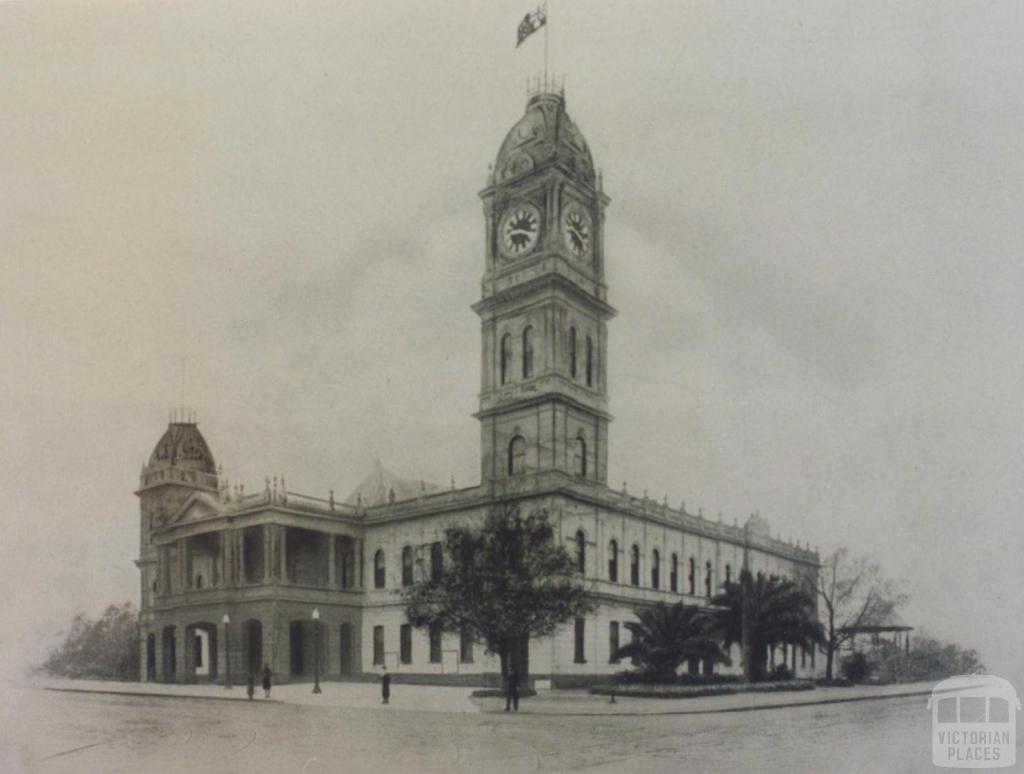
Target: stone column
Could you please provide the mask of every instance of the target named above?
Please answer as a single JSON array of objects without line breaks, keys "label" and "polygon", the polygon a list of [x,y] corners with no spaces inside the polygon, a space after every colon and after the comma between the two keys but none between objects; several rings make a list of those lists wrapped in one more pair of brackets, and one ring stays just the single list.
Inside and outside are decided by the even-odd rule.
[{"label": "stone column", "polygon": [[277,527],[278,535],[278,542],[280,557],[280,577],[282,583],[289,583],[287,572],[287,534],[286,527],[282,525]]},{"label": "stone column", "polygon": [[[229,631],[233,624],[218,624],[217,670],[218,680],[221,684],[227,684],[230,654],[229,650],[234,651],[238,649],[238,643],[234,642],[234,632]],[[235,686],[238,682],[238,676],[233,668],[230,671],[230,684]]]},{"label": "stone column", "polygon": [[263,543],[263,557],[264,561],[263,574],[263,583],[270,583],[272,576],[272,553],[271,549],[273,542],[273,532],[272,525],[266,524],[262,527]]},{"label": "stone column", "polygon": [[146,666],[147,664],[147,657],[149,649],[148,636],[149,632],[144,626],[139,626],[137,630],[137,635],[139,638],[139,668],[140,682],[149,682]]},{"label": "stone column", "polygon": [[227,585],[227,543],[229,535],[228,531],[222,531],[218,533],[218,547],[217,556],[215,562],[216,586],[223,587]]},{"label": "stone column", "polygon": [[365,588],[365,540],[361,539],[355,541],[354,561],[356,564],[355,586],[361,590]]},{"label": "stone column", "polygon": [[337,584],[336,570],[337,542],[337,536],[333,534],[325,536],[327,540],[328,587],[334,589]]},{"label": "stone column", "polygon": [[175,682],[179,684],[189,682],[193,675],[187,675],[188,667],[192,660],[190,657],[189,650],[190,645],[187,634],[187,627],[183,625],[176,625],[174,634],[175,640]]}]

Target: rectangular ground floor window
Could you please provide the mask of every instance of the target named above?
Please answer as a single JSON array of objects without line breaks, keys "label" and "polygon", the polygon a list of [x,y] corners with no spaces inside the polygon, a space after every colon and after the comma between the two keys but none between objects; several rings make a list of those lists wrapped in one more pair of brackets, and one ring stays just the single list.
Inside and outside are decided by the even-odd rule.
[{"label": "rectangular ground floor window", "polygon": [[620,635],[619,626],[619,622],[615,621],[611,621],[609,627],[609,645],[610,649],[609,654],[609,663],[619,663],[619,659],[615,655],[620,646],[619,645],[619,639]]},{"label": "rectangular ground floor window", "polygon": [[575,663],[586,663],[585,654],[585,619],[581,617],[575,618],[575,657],[574,659]]},{"label": "rectangular ground floor window", "polygon": [[373,665],[383,665],[385,662],[384,647],[384,627],[379,625],[373,627]]},{"label": "rectangular ground floor window", "polygon": [[460,661],[463,663],[473,663],[474,658],[473,647],[474,643],[468,629],[463,627],[460,633]]},{"label": "rectangular ground floor window", "polygon": [[410,624],[402,624],[400,628],[400,659],[402,664],[412,664],[412,628]]},{"label": "rectangular ground floor window", "polygon": [[442,632],[439,625],[433,624],[429,628],[429,651],[430,663],[440,663],[442,660]]}]

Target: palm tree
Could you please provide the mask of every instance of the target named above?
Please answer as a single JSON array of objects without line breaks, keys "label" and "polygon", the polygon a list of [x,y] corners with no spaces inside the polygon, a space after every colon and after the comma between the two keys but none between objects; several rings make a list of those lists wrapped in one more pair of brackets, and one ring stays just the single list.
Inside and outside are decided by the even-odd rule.
[{"label": "palm tree", "polygon": [[813,597],[792,580],[759,573],[754,577],[744,569],[737,580],[723,583],[723,591],[711,599],[711,604],[719,609],[714,614],[717,630],[726,648],[738,643],[741,647],[744,675],[753,682],[764,679],[766,673],[768,650],[782,644],[811,648],[822,641],[822,628],[817,619]]},{"label": "palm tree", "polygon": [[625,627],[632,633],[632,641],[621,647],[612,655],[615,659],[628,657],[643,674],[651,676],[660,681],[672,682],[681,663],[688,658],[707,659],[718,662],[728,662],[728,658],[723,652],[715,635],[708,630],[713,621],[706,612],[695,606],[687,607],[679,602],[670,606],[663,603],[636,610],[637,622],[625,622]]}]

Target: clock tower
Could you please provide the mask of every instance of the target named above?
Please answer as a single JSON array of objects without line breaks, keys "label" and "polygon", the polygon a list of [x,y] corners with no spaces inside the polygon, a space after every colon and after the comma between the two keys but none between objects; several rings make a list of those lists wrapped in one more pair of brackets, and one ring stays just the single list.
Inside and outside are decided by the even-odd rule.
[{"label": "clock tower", "polygon": [[473,307],[482,320],[482,379],[478,417],[481,423],[482,482],[508,490],[543,473],[557,472],[601,483],[607,482],[608,405],[607,388],[607,322],[616,312],[607,302],[603,232],[604,210],[608,203],[586,142],[566,111],[564,94],[541,91],[529,97],[525,113],[503,141],[487,186],[482,192],[486,241],[482,299]]}]

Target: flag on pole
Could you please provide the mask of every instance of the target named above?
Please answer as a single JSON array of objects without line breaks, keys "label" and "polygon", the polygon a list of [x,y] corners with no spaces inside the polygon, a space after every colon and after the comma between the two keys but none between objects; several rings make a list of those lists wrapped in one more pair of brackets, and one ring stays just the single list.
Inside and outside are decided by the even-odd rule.
[{"label": "flag on pole", "polygon": [[546,3],[542,6],[539,6],[535,12],[527,13],[519,25],[517,31],[517,48],[532,34],[546,24]]}]

